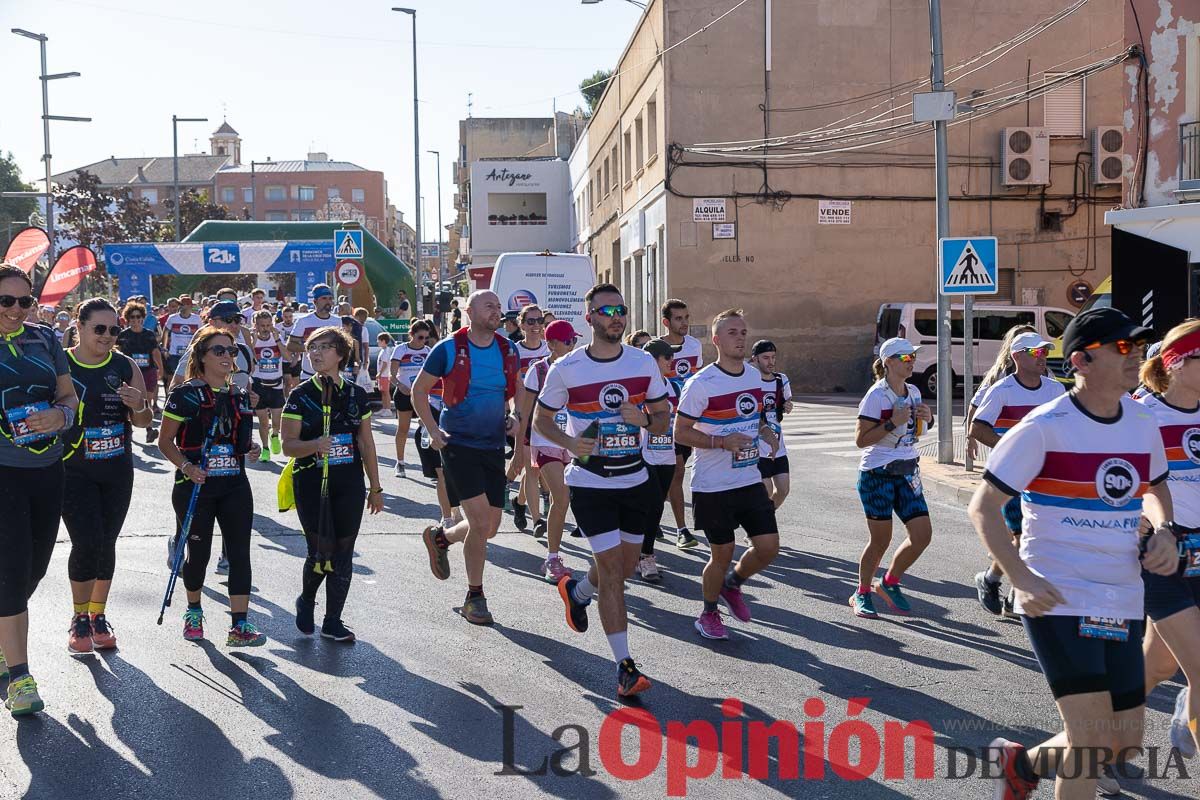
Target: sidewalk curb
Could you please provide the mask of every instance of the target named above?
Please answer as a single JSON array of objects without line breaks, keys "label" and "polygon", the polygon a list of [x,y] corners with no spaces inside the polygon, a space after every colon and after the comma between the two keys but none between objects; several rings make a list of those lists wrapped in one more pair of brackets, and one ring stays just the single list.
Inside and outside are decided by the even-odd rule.
[{"label": "sidewalk curb", "polygon": [[936,458],[924,457],[921,460],[921,476],[924,493],[928,497],[939,501],[960,505],[964,507],[968,505],[982,479],[981,472],[966,473],[960,463],[944,464],[937,463]]}]

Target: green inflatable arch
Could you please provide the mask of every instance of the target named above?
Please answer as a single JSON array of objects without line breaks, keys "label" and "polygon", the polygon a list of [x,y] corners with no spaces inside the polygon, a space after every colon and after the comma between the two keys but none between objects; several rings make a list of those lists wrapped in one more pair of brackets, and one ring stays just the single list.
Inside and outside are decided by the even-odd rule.
[{"label": "green inflatable arch", "polygon": [[[283,221],[279,222],[210,220],[201,223],[184,241],[189,242],[219,242],[332,240],[334,231],[347,226],[358,227],[353,222],[333,221]],[[411,301],[416,297],[412,268],[364,228],[364,271],[377,299],[377,304],[383,316],[392,316],[385,311],[394,306],[398,292],[404,289]]]}]

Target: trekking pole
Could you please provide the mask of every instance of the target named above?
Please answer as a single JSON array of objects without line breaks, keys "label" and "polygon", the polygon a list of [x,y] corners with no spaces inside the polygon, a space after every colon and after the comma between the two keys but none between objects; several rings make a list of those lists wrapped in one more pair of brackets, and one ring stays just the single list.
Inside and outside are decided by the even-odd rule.
[{"label": "trekking pole", "polygon": [[[332,574],[331,552],[333,543],[333,524],[329,501],[328,482],[329,452],[323,458],[318,525],[316,562],[313,571],[317,574]],[[328,437],[330,433],[331,422],[332,380],[322,376],[322,394],[323,436]]]}]

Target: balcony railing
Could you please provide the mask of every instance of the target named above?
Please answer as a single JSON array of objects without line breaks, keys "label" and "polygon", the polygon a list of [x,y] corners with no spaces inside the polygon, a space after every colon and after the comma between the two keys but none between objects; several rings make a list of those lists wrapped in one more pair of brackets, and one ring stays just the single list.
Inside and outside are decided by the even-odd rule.
[{"label": "balcony railing", "polygon": [[1200,185],[1200,122],[1189,122],[1180,124],[1180,188],[1195,188]]}]

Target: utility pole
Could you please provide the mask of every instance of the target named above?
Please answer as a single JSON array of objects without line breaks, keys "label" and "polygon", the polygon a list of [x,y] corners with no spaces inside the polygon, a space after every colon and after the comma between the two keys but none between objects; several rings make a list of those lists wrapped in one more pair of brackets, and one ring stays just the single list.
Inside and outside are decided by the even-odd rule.
[{"label": "utility pole", "polygon": [[48,92],[49,81],[80,76],[79,72],[49,74],[47,70],[47,55],[46,44],[49,38],[44,34],[33,33],[19,28],[12,28],[11,33],[40,42],[40,63],[41,69],[39,78],[42,83],[42,94],[44,149],[45,184],[43,193],[45,200],[47,233],[49,240],[49,248],[47,252],[48,265],[53,266],[56,254],[54,214],[52,191],[52,180],[50,134],[50,121],[91,122],[91,117],[51,115],[49,111]]},{"label": "utility pole", "polygon": [[410,15],[412,22],[413,93],[414,145],[415,218],[415,231],[417,246],[416,264],[414,270],[417,295],[416,301],[419,313],[424,315],[423,296],[419,282],[421,280],[420,247],[422,240],[422,223],[420,177],[419,110],[417,47],[416,9],[393,7],[392,10]]},{"label": "utility pole", "polygon": [[180,210],[181,202],[179,190],[178,167],[178,141],[177,126],[179,122],[208,122],[207,118],[186,118],[172,115],[173,137],[173,193],[175,241],[180,242],[182,237],[181,224],[181,214]]},{"label": "utility pole", "polygon": [[[949,297],[939,290],[937,294],[937,393],[938,463],[951,464],[954,459],[953,399],[953,378],[951,356],[952,341],[951,337]],[[936,213],[936,241],[949,236],[948,175],[947,154],[947,121],[939,118],[935,123]],[[929,9],[932,61],[932,92],[941,92],[945,90],[941,13],[941,0],[929,0]],[[940,286],[940,269],[934,286]],[[931,261],[937,265],[937,258]]]},{"label": "utility pole", "polygon": [[438,214],[438,258],[439,278],[436,292],[440,292],[446,280],[446,262],[444,253],[443,240],[444,229],[442,225],[441,173],[440,170],[440,151],[429,150],[429,152],[435,155],[437,160],[437,192]]}]

